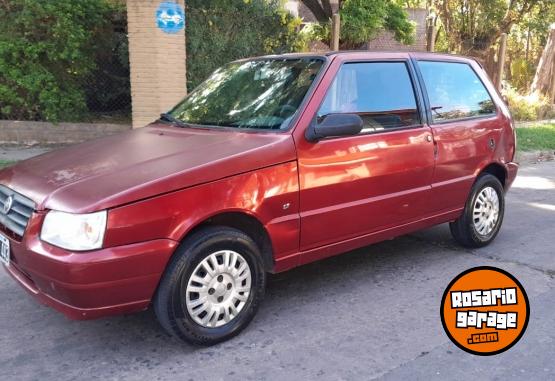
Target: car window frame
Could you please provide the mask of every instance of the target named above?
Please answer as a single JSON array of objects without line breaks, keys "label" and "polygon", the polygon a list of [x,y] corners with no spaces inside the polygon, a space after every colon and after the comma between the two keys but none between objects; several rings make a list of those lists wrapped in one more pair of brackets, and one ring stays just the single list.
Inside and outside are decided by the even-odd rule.
[{"label": "car window frame", "polygon": [[[364,128],[359,134],[349,136],[327,137],[321,140],[341,139],[373,135],[385,134],[405,130],[409,130],[422,128],[426,126],[428,117],[425,111],[425,107],[422,91],[414,65],[410,57],[405,58],[379,58],[369,59],[365,58],[359,59],[347,59],[342,62],[337,70],[334,74],[329,86],[326,90],[324,95],[320,101],[313,117],[313,121],[317,119],[319,111],[326,99],[328,92],[344,65],[356,63],[404,63],[407,71],[412,88],[419,119],[419,123],[408,126],[404,126],[384,129],[383,130],[363,132]],[[356,113],[342,113],[345,114],[358,114]]]},{"label": "car window frame", "polygon": [[[460,122],[484,119],[496,119],[499,114],[499,108],[498,104],[486,85],[480,74],[475,69],[471,63],[455,59],[421,58],[422,59],[415,58],[411,58],[412,63],[421,86],[421,92],[422,90],[425,106],[425,111],[427,119],[427,123],[431,126],[436,125],[441,125]],[[422,73],[418,64],[420,62],[427,62],[446,63],[467,65],[479,80],[495,107],[494,113],[486,115],[479,115],[446,120],[438,121],[434,121],[431,105],[428,92],[426,88],[426,84]]]}]

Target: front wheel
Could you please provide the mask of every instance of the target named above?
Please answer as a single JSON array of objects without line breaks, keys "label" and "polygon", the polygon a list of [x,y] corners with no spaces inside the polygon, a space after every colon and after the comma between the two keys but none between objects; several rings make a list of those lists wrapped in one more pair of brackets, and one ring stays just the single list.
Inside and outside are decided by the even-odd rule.
[{"label": "front wheel", "polygon": [[500,229],[503,220],[505,203],[503,186],[495,176],[488,174],[480,175],[472,188],[463,213],[460,218],[455,221],[450,223],[450,229],[453,236],[457,242],[466,247],[475,248],[486,246],[494,240]]},{"label": "front wheel", "polygon": [[238,230],[225,227],[210,227],[195,233],[184,242],[175,254],[162,279],[154,301],[154,307],[158,320],[168,333],[191,343],[203,345],[211,345],[231,338],[247,326],[254,316],[263,297],[266,277],[258,247],[250,237]]}]

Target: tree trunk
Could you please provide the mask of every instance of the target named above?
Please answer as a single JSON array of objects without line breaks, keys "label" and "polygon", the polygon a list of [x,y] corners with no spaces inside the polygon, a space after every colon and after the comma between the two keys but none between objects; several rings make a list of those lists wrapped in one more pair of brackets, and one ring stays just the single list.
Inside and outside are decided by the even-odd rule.
[{"label": "tree trunk", "polygon": [[531,88],[531,93],[538,93],[544,96],[551,97],[552,81],[555,81],[555,67],[554,63],[555,59],[555,26],[552,26],[548,37],[547,42],[538,65]]},{"label": "tree trunk", "polygon": [[332,12],[331,5],[329,0],[317,1],[319,0],[302,0],[302,3],[311,11],[318,22],[328,22],[332,16]]}]

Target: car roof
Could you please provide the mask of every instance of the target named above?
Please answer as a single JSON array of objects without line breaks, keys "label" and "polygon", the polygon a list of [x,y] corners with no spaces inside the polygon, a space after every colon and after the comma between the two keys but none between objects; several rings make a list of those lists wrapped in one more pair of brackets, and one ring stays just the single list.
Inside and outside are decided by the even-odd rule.
[{"label": "car roof", "polygon": [[399,54],[400,55],[408,55],[413,58],[423,60],[457,61],[464,62],[474,61],[479,63],[475,58],[447,53],[437,53],[417,51],[395,51],[359,50],[353,50],[351,51],[333,51],[314,53],[289,53],[263,56],[249,58],[252,59],[283,59],[306,58],[325,58],[342,57],[347,58],[355,55],[358,57],[368,55],[369,58],[379,58],[383,55],[385,59],[388,56]]},{"label": "car roof", "polygon": [[397,54],[407,54],[411,56],[426,57],[438,59],[446,58],[447,59],[457,59],[466,60],[470,58],[468,57],[454,54],[446,53],[427,52],[421,51],[413,51],[377,50],[352,50],[348,51],[330,51],[323,54],[329,56],[347,56],[355,54],[362,54],[367,53],[370,55],[377,55],[384,54],[382,55]]}]

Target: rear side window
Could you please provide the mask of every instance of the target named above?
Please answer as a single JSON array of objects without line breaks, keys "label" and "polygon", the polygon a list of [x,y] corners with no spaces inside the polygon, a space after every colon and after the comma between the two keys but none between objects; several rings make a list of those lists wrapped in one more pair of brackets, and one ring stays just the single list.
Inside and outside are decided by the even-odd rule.
[{"label": "rear side window", "polygon": [[489,94],[481,81],[475,72],[468,64],[464,63],[420,61],[418,65],[422,74],[429,100],[432,114],[432,121],[437,122],[492,115],[495,115],[495,106]]},{"label": "rear side window", "polygon": [[412,126],[420,123],[413,87],[406,64],[402,62],[373,62],[369,63],[349,63],[342,65],[327,93],[324,101],[318,113],[319,120],[329,114],[338,113],[349,113],[358,114],[364,121],[363,133],[375,132],[393,128]]}]

